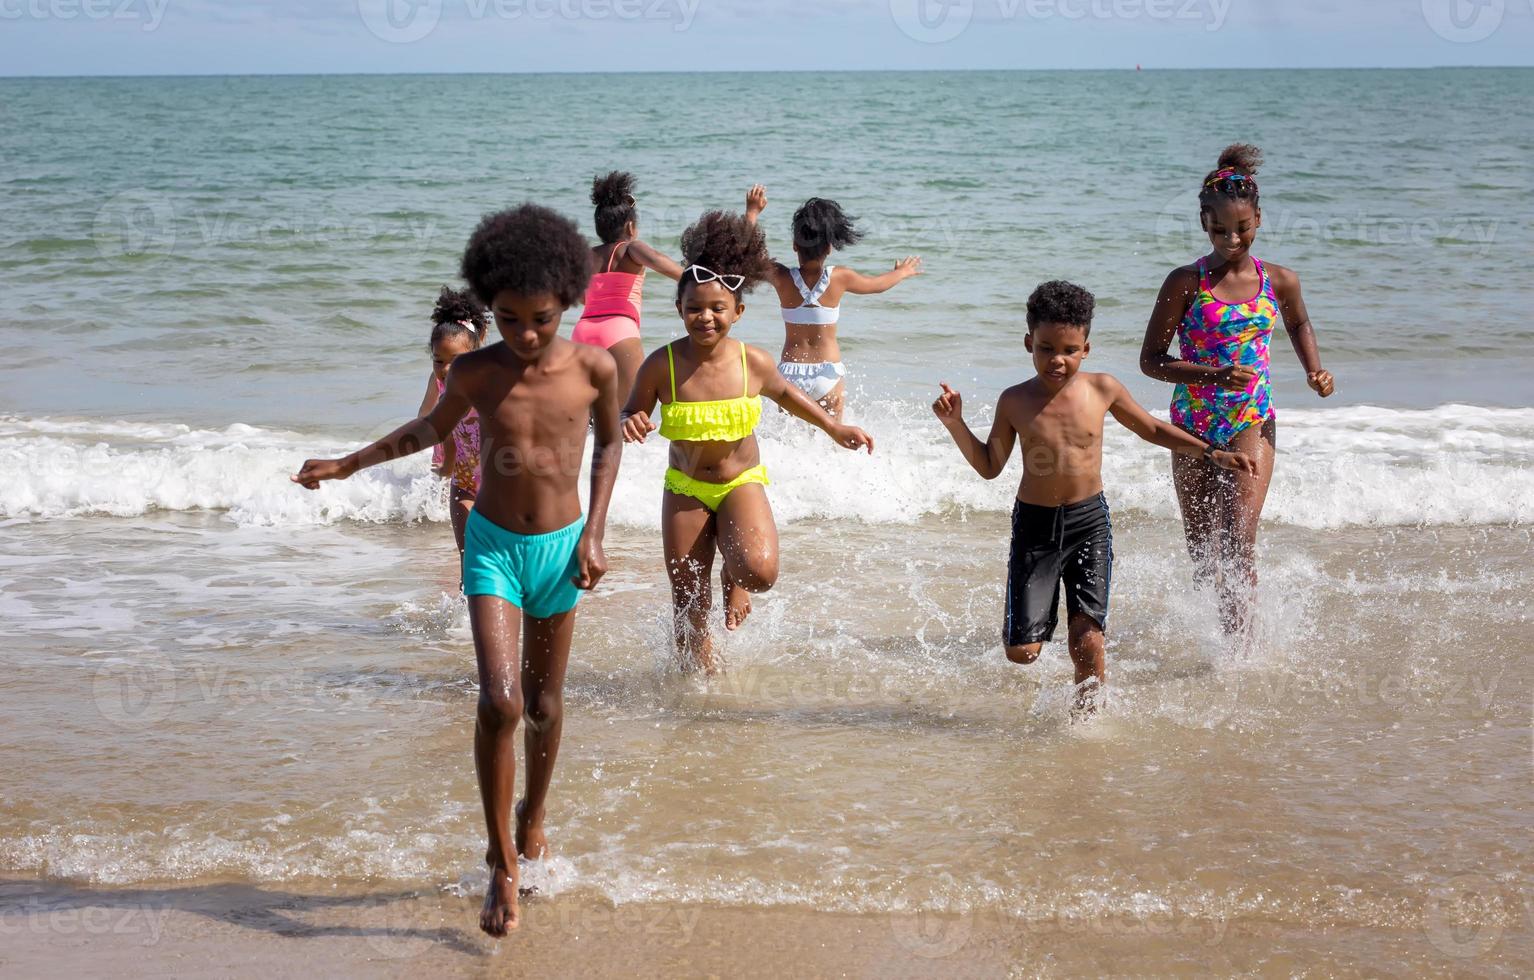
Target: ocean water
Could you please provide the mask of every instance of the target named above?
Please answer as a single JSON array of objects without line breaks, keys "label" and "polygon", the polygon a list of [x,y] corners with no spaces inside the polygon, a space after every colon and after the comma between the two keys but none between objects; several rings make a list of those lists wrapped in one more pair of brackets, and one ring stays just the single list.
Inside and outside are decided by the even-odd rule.
[{"label": "ocean water", "polygon": [[[441,487],[417,458],[306,494],[285,479],[303,458],[352,448],[412,415],[428,372],[427,313],[481,213],[528,199],[589,223],[589,177],[616,167],[639,174],[643,236],[672,253],[688,221],[767,183],[769,241],[786,254],[791,210],[808,195],[837,197],[869,232],[841,261],[869,272],[921,253],[928,272],[885,296],[848,299],[841,328],[855,420],[879,439],[873,458],[842,453],[806,427],[769,417],[761,435],[784,545],[784,580],[726,649],[727,675],[705,684],[670,668],[658,526],[662,444],[626,450],[608,537],[613,572],[582,608],[550,820],[558,858],[531,873],[555,897],[847,911],[984,910],[1025,922],[1176,923],[1179,935],[1280,928],[1279,957],[1312,953],[1306,934],[1351,935],[1360,970],[1409,961],[1422,970],[1518,975],[1534,961],[1534,634],[1528,603],[1534,512],[1534,289],[1526,270],[1534,245],[1534,70],[0,80],[0,339],[0,664],[6,674],[0,733],[0,874],[114,885],[225,881],[478,889],[482,829],[470,758],[474,670]],[[1238,656],[1219,642],[1209,597],[1192,588],[1164,453],[1112,430],[1104,469],[1119,551],[1109,646],[1112,712],[1086,727],[1066,720],[1069,662],[1058,644],[1028,670],[1005,662],[997,638],[1013,472],[990,484],[970,473],[926,407],[939,380],[960,386],[977,427],[1002,388],[1024,376],[1022,301],[1039,280],[1070,277],[1099,296],[1090,367],[1115,373],[1158,412],[1170,391],[1136,372],[1139,338],[1165,272],[1201,253],[1193,195],[1223,144],[1240,138],[1267,150],[1259,255],[1298,270],[1337,396],[1315,399],[1282,335],[1274,340],[1280,456],[1262,531],[1262,642]],[[751,300],[740,334],[775,349],[782,328],[766,292]],[[663,284],[645,298],[647,344],[680,333]]]}]

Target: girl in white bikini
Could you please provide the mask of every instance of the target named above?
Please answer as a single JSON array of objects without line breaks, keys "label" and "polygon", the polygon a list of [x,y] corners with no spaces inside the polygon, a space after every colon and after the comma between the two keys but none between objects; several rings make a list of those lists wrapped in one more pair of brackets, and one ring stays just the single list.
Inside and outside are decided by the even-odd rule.
[{"label": "girl in white bikini", "polygon": [[[845,376],[837,336],[841,298],[848,293],[863,295],[882,293],[922,271],[921,258],[913,256],[898,261],[890,272],[870,277],[849,268],[827,264],[831,252],[855,244],[863,235],[835,201],[812,197],[793,215],[793,242],[798,264],[793,269],[776,262],[772,281],[779,297],[787,333],[778,371],[786,378],[840,422],[845,405]],[[758,183],[747,195],[747,218],[754,222],[767,205],[766,189]]]}]

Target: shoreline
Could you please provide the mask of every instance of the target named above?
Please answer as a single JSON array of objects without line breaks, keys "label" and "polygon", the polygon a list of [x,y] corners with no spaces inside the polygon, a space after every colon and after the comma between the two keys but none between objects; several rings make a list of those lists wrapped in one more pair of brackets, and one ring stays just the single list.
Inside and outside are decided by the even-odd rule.
[{"label": "shoreline", "polygon": [[134,975],[221,976],[404,975],[463,976],[507,969],[564,976],[633,975],[781,976],[788,964],[801,975],[1001,977],[1094,974],[1199,974],[1250,971],[1293,973],[1320,965],[1343,976],[1402,971],[1517,977],[1534,961],[1534,926],[1513,903],[1501,903],[1499,915],[1460,920],[1431,902],[1420,928],[1361,927],[1317,929],[1258,916],[1184,917],[1168,912],[1032,921],[989,908],[971,912],[856,914],[779,906],[749,908],[673,903],[635,903],[617,907],[587,894],[523,899],[523,927],[497,943],[476,930],[479,898],[420,890],[335,886],[328,892],[266,888],[246,883],[122,889],[9,879],[0,882],[0,972],[17,975],[121,973],[127,957]]}]

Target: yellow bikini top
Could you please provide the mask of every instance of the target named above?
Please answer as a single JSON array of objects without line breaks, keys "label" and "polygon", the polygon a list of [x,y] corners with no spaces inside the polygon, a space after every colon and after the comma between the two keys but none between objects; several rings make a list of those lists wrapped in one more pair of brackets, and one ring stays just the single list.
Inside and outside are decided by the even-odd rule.
[{"label": "yellow bikini top", "polygon": [[749,374],[746,363],[746,345],[741,343],[741,356],[743,379],[743,395],[737,398],[708,401],[684,402],[677,399],[674,357],[671,344],[666,347],[670,372],[672,400],[660,406],[661,423],[659,429],[660,436],[673,441],[703,442],[708,441],[740,441],[752,435],[760,420],[762,412],[762,396],[749,396]]}]

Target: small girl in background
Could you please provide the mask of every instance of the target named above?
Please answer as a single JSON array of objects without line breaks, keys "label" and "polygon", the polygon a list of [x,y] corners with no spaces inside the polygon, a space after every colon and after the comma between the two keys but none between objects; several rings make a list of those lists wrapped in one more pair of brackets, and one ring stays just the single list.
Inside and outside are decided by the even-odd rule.
[{"label": "small girl in background", "polygon": [[[920,257],[910,256],[895,263],[892,270],[878,276],[866,276],[852,269],[827,264],[832,252],[857,243],[863,235],[835,201],[812,197],[793,216],[792,229],[797,265],[794,269],[775,262],[772,281],[779,298],[787,334],[779,366],[781,375],[840,422],[845,406],[845,375],[837,335],[841,300],[846,293],[865,295],[882,293],[922,271]],[[760,184],[753,186],[747,196],[747,217],[753,224],[767,205],[766,189]]]},{"label": "small girl in background", "polygon": [[644,356],[640,326],[645,269],[653,270],[675,281],[680,279],[682,267],[638,238],[638,212],[634,193],[636,180],[631,173],[616,172],[594,179],[591,196],[597,233],[602,243],[593,249],[595,272],[588,287],[582,317],[573,330],[571,340],[608,349],[618,364],[619,396],[626,400]]},{"label": "small girl in background", "polygon": [[[419,413],[423,418],[434,408],[444,389],[449,368],[457,357],[479,348],[486,334],[487,320],[484,310],[468,293],[444,286],[432,314],[433,329],[430,336],[429,349],[433,358],[433,369]],[[451,480],[450,514],[457,550],[463,554],[465,526],[479,489],[480,461],[480,429],[477,414],[471,409],[449,438],[435,448],[433,455],[433,473]]]}]

